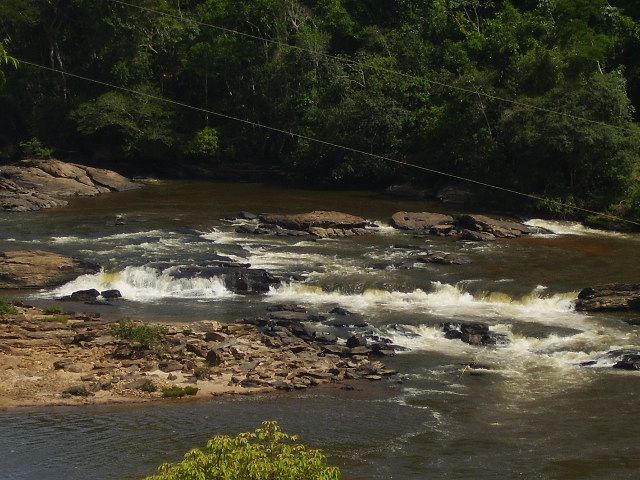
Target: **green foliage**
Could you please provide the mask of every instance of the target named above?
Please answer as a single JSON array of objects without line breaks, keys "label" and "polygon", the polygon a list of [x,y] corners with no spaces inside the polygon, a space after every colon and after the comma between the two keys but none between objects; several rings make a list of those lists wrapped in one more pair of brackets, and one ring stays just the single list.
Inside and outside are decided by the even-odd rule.
[{"label": "green foliage", "polygon": [[183,387],[175,386],[176,385],[168,387],[162,387],[162,398],[181,398],[185,396],[195,396],[199,390],[197,387],[189,386]]},{"label": "green foliage", "polygon": [[167,327],[156,325],[149,325],[142,323],[133,321],[129,319],[125,319],[118,322],[118,324],[112,326],[112,335],[123,340],[138,344],[143,347],[147,348],[160,344],[167,333]]},{"label": "green foliage", "polygon": [[45,309],[44,312],[45,315],[59,315],[64,313],[63,307],[56,305],[55,306],[51,306]]},{"label": "green foliage", "polygon": [[186,454],[182,462],[177,464],[166,464],[160,467],[158,474],[145,480],[327,480],[339,480],[341,475],[338,469],[326,466],[326,457],[321,451],[310,449],[298,442],[298,437],[284,433],[276,422],[264,422],[262,427],[251,433],[243,433],[237,436],[216,436],[202,449],[195,449]]},{"label": "green foliage", "polygon": [[207,127],[197,132],[196,133],[187,150],[188,153],[197,157],[204,158],[213,158],[218,151],[219,145],[218,131],[215,128]]},{"label": "green foliage", "polygon": [[[143,6],[172,14],[166,17],[111,2],[6,0],[0,3],[0,38],[11,37],[11,51],[21,58],[41,58],[46,51],[47,65],[180,102],[427,167],[592,208],[637,212],[638,128],[640,97],[640,9],[634,0],[529,0],[510,3],[502,0],[404,0],[400,1],[324,0],[313,2],[298,0],[192,0],[188,1],[146,0]],[[76,152],[92,158],[126,159],[131,169],[155,172],[215,168],[219,163],[255,162],[257,169],[280,171],[293,181],[326,186],[374,187],[409,180],[437,187],[448,180],[402,168],[377,159],[242,124],[201,111],[196,112],[145,97],[27,68],[4,70],[16,81],[8,83],[5,98],[12,107],[0,120],[0,129],[13,145],[26,138],[38,137],[60,152]],[[191,18],[265,38],[262,42],[193,23]],[[576,117],[612,124],[618,128],[580,121]],[[0,48],[0,66],[6,56],[4,44]],[[511,99],[516,103],[501,102],[496,97]]]},{"label": "green foliage", "polygon": [[0,315],[14,315],[18,313],[18,311],[14,305],[13,305],[8,301],[6,299],[0,298]]},{"label": "green foliage", "polygon": [[44,147],[42,143],[39,139],[35,137],[27,141],[21,142],[19,145],[23,158],[36,159],[48,159],[53,158],[54,150],[50,148]]},{"label": "green foliage", "polygon": [[6,49],[6,45],[9,41],[6,39],[0,41],[0,87],[2,87],[6,81],[6,77],[2,69],[3,66],[8,65],[17,68],[17,60],[9,55]]}]

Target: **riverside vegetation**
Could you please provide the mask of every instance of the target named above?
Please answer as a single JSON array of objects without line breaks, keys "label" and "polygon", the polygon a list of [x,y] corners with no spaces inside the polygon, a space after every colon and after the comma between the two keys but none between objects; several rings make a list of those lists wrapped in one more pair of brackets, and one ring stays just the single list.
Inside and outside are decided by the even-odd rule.
[{"label": "riverside vegetation", "polygon": [[[153,0],[129,2],[172,15],[162,15],[112,1],[72,0],[4,0],[0,6],[0,36],[13,56],[151,94],[437,169],[545,196],[535,207],[569,215],[572,205],[607,210],[636,219],[640,213],[638,107],[640,100],[640,10],[633,0],[402,0],[366,2],[361,0],[251,0],[243,2],[228,0]],[[76,79],[23,66],[17,69],[4,65],[6,84],[1,98],[0,141],[3,157],[77,157],[81,163],[105,163],[130,172],[177,175],[239,175],[256,170],[315,185],[380,187],[406,179],[435,188],[444,179],[391,165],[384,161],[269,132]],[[483,205],[504,207],[507,196],[479,192]],[[196,23],[193,19],[268,39],[260,42]],[[2,47],[0,62],[11,62]],[[519,208],[513,197],[508,197],[510,208]],[[560,199],[568,206],[560,208],[553,200]]]},{"label": "riverside vegetation", "polygon": [[342,478],[340,472],[336,467],[327,467],[325,455],[320,451],[311,449],[297,442],[298,438],[283,432],[276,422],[264,422],[262,427],[251,433],[243,433],[235,437],[225,436],[217,436],[208,442],[204,449],[195,449],[186,454],[182,462],[177,464],[166,464],[161,467],[158,474],[147,478],[146,480],[194,480],[198,479],[217,480],[269,480],[273,479],[284,480],[338,480]]}]

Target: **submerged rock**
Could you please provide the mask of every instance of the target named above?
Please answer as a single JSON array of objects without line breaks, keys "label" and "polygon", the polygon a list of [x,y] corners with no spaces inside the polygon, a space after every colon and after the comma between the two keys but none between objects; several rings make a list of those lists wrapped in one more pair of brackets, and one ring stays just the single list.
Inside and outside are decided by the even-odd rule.
[{"label": "submerged rock", "polygon": [[640,284],[607,284],[583,289],[579,294],[576,304],[576,310],[583,311],[620,311],[629,310],[640,311]]},{"label": "submerged rock", "polygon": [[447,339],[458,339],[471,345],[480,346],[488,346],[503,345],[508,343],[508,336],[491,331],[488,325],[480,323],[447,322],[440,325]]},{"label": "submerged rock", "polygon": [[471,263],[471,259],[467,257],[460,255],[439,252],[437,253],[430,253],[426,256],[419,257],[415,260],[419,263],[435,264],[444,265],[463,265]]},{"label": "submerged rock", "polygon": [[100,270],[99,266],[50,252],[40,251],[28,251],[17,250],[0,252],[0,289],[25,288],[46,288],[58,286],[68,282],[82,275],[96,273]]},{"label": "submerged rock", "polygon": [[65,301],[88,302],[95,302],[100,293],[97,289],[90,289],[84,290],[76,291],[69,295],[63,297],[59,300]]},{"label": "submerged rock", "polygon": [[67,205],[65,198],[80,196],[93,196],[109,192],[117,192],[140,188],[139,184],[134,183],[113,171],[64,162],[57,160],[26,160],[19,163],[0,167],[0,206],[3,210],[16,211],[24,211],[35,210]]}]

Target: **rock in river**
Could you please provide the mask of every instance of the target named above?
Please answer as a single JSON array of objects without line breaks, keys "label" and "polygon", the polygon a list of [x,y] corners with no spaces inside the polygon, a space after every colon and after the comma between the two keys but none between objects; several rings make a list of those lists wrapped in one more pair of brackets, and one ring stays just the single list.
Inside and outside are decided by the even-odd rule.
[{"label": "rock in river", "polygon": [[392,226],[398,229],[414,231],[428,231],[435,226],[442,226],[447,225],[453,227],[453,217],[444,214],[425,212],[398,212],[394,214],[393,213],[391,221]]},{"label": "rock in river", "polygon": [[0,288],[6,289],[15,288],[44,288],[58,286],[70,281],[82,275],[99,272],[99,266],[49,252],[39,251],[23,251],[17,250],[0,252]]},{"label": "rock in river", "polygon": [[631,310],[640,311],[640,284],[607,284],[605,285],[597,286],[583,289],[579,294],[576,304],[576,310],[583,311],[616,311]]},{"label": "rock in river", "polygon": [[497,238],[512,238],[526,235],[531,233],[531,229],[523,224],[512,220],[498,219],[482,215],[462,215],[457,218],[457,223],[460,228],[475,232],[481,232]]},{"label": "rock in river", "polygon": [[308,213],[288,215],[266,214],[260,216],[260,221],[266,224],[262,227],[268,230],[270,226],[279,227],[291,232],[306,232],[316,237],[324,238],[327,237],[347,237],[361,235],[369,233],[366,228],[367,222],[364,218],[340,212],[330,211],[314,211]]},{"label": "rock in river", "polygon": [[471,345],[480,346],[492,346],[509,343],[506,335],[494,332],[490,330],[488,325],[480,323],[446,322],[441,325],[447,339],[458,339]]},{"label": "rock in river", "polygon": [[0,209],[11,211],[27,211],[67,205],[66,198],[80,196],[93,196],[109,192],[117,192],[139,188],[140,186],[115,172],[56,160],[25,160],[16,164],[0,167]]}]

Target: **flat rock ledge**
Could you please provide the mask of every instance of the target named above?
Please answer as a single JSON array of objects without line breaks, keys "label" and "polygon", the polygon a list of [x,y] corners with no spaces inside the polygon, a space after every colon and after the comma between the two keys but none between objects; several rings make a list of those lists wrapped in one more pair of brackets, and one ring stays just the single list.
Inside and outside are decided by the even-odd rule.
[{"label": "flat rock ledge", "polygon": [[395,373],[374,358],[376,352],[351,338],[346,345],[337,345],[333,339],[321,338],[316,340],[288,329],[282,320],[266,319],[260,322],[236,323],[200,322],[196,324],[165,325],[145,324],[160,333],[154,342],[146,345],[123,339],[117,327],[119,323],[103,320],[96,314],[59,314],[47,315],[40,309],[16,303],[15,314],[0,316],[0,408],[40,405],[64,405],[143,402],[163,399],[172,393],[188,391],[186,398],[228,394],[246,394],[279,390],[299,390],[323,384],[340,383],[361,379],[374,381]]},{"label": "flat rock ledge", "polygon": [[58,286],[68,282],[82,275],[95,273],[101,270],[99,266],[54,253],[35,250],[17,250],[0,252],[0,289],[39,288],[46,288]]},{"label": "flat rock ledge", "polygon": [[426,233],[439,236],[459,236],[462,240],[477,241],[490,241],[500,238],[514,238],[533,233],[531,228],[521,223],[511,220],[491,217],[483,215],[473,215],[467,214],[454,217],[449,215],[427,212],[396,212],[391,219],[391,225],[397,229],[406,230],[416,233]]},{"label": "flat rock ledge", "polygon": [[[257,225],[243,225],[237,228],[237,233],[243,233],[288,236],[298,236],[316,238],[341,237],[350,237],[364,235],[373,232],[364,218],[345,213],[332,211],[313,211],[307,213],[287,215],[279,214],[263,214],[255,217],[261,222]],[[238,218],[247,219],[247,215],[244,211]]]},{"label": "flat rock ledge", "polygon": [[16,164],[0,166],[0,209],[7,211],[30,211],[63,206],[67,204],[67,198],[79,196],[95,196],[103,193],[118,192],[140,188],[140,185],[133,182],[111,170],[101,169],[55,160],[25,160]]},{"label": "flat rock ledge", "polygon": [[583,311],[640,311],[640,284],[623,284],[609,284],[586,288],[579,293],[576,305],[576,310]]}]

